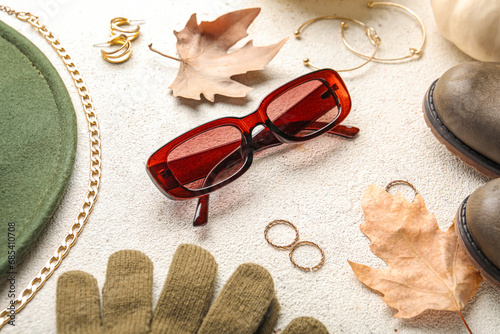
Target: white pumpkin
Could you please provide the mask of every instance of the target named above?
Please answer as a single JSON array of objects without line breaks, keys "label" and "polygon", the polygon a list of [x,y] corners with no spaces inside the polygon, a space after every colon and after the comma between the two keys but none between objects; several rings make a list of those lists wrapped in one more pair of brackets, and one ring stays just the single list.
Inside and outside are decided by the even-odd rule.
[{"label": "white pumpkin", "polygon": [[431,0],[431,4],[438,27],[444,37],[453,43],[461,50],[465,53],[474,58],[483,61],[487,61],[500,62],[500,0]]}]

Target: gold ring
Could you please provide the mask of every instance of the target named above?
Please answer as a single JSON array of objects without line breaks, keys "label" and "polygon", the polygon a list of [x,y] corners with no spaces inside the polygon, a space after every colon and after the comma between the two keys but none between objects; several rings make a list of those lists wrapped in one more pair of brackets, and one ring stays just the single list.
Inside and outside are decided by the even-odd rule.
[{"label": "gold ring", "polygon": [[[286,250],[293,249],[297,243],[299,239],[299,235],[298,230],[295,225],[287,221],[283,220],[274,220],[266,226],[264,234],[265,234],[265,238],[268,243],[275,248],[283,250]],[[296,235],[294,240],[291,244],[282,246],[283,245],[277,245],[271,242],[268,237],[268,232],[273,226],[280,225],[280,224],[284,225],[288,225],[294,229]]]},{"label": "gold ring", "polygon": [[405,180],[395,180],[391,182],[385,187],[385,191],[388,192],[390,188],[396,185],[406,185],[412,188],[416,197],[418,194],[418,192],[414,185]]},{"label": "gold ring", "polygon": [[[315,271],[321,268],[323,265],[325,261],[325,255],[323,250],[320,246],[313,242],[307,241],[302,241],[294,244],[291,249],[289,254],[290,260],[294,266],[304,271],[308,271],[310,272]],[[293,256],[293,252],[299,247],[303,245],[307,245],[315,247],[320,251],[322,257],[320,261],[316,266],[312,267],[304,267],[299,265],[294,261]]]}]

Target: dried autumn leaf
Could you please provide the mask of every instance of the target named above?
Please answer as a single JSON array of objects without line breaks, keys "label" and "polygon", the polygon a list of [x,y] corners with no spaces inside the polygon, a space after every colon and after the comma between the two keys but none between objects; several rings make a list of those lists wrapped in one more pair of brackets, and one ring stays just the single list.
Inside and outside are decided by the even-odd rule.
[{"label": "dried autumn leaf", "polygon": [[446,232],[440,231],[434,214],[429,214],[421,196],[417,195],[411,204],[399,193],[392,195],[372,184],[367,190],[362,201],[362,206],[367,222],[361,225],[361,230],[372,242],[370,246],[372,252],[387,263],[387,269],[378,269],[348,261],[360,281],[383,295],[382,299],[390,306],[398,310],[396,317],[409,318],[416,316],[426,309],[460,311],[476,292],[482,279],[481,274],[471,266],[459,245],[453,224]]},{"label": "dried autumn leaf", "polygon": [[180,67],[176,78],[170,86],[174,95],[192,99],[200,100],[200,94],[204,95],[209,101],[213,102],[215,94],[233,97],[244,97],[252,89],[233,80],[231,76],[254,70],[261,70],[277,54],[288,38],[284,39],[276,44],[260,47],[254,47],[252,39],[239,49],[228,54],[228,50],[240,40],[248,36],[247,29],[260,12],[260,8],[249,8],[228,13],[221,16],[214,21],[203,21],[198,25],[196,14],[192,15],[184,29],[179,32],[173,31],[177,38],[177,48],[180,58],[169,57],[180,61]]}]

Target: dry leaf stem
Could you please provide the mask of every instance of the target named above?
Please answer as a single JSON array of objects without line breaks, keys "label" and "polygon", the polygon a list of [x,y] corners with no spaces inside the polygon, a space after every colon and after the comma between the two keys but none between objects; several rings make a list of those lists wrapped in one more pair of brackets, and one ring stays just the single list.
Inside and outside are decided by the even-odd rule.
[{"label": "dry leaf stem", "polygon": [[163,56],[177,61],[182,62],[182,60],[178,58],[167,55],[157,50],[152,47],[152,43],[147,46],[149,47],[151,51],[155,52]]},{"label": "dry leaf stem", "polygon": [[460,310],[458,310],[458,312],[463,322],[470,334],[473,334],[467,323],[462,314]]}]

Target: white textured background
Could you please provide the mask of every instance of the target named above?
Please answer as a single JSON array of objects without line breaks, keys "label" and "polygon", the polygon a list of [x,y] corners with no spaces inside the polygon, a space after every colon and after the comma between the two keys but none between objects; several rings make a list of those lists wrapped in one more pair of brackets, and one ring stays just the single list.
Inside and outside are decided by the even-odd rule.
[{"label": "white textured background", "polygon": [[[397,9],[366,9],[362,0],[301,0],[200,1],[95,1],[77,2],[57,0],[18,1],[6,0],[4,4],[40,15],[76,61],[90,88],[98,113],[102,132],[103,166],[102,187],[98,203],[77,243],[63,263],[29,305],[17,316],[16,327],[6,326],[5,333],[55,333],[55,290],[58,276],[66,271],[77,269],[91,272],[103,286],[108,255],[124,248],[142,250],[155,264],[154,299],[159,295],[173,254],[180,243],[194,243],[211,251],[219,265],[217,292],[240,263],[254,262],[265,266],[274,276],[276,292],[282,307],[278,328],[284,328],[293,318],[304,315],[313,316],[323,322],[332,333],[466,333],[457,313],[429,311],[411,320],[395,319],[394,312],[378,296],[359,282],[348,265],[347,259],[379,267],[385,264],[369,251],[369,241],[358,229],[364,219],[360,204],[361,196],[371,182],[383,186],[395,179],[407,179],[417,187],[443,229],[450,225],[461,201],[487,180],[453,156],[434,138],[424,122],[421,105],[425,93],[431,82],[453,65],[470,60],[439,34],[428,1],[397,1],[408,6],[421,16],[429,34],[421,60],[389,65],[372,63],[358,71],[342,74],[352,96],[353,108],[345,123],[361,128],[360,136],[352,141],[327,136],[299,145],[284,145],[260,156],[245,176],[211,196],[209,226],[193,229],[191,222],[197,201],[173,202],[162,196],[145,173],[146,159],[160,146],[193,127],[223,116],[243,116],[256,109],[261,99],[278,86],[308,71],[300,62],[305,55],[322,66],[340,69],[361,63],[340,44],[339,22],[320,22],[306,30],[301,41],[293,40],[293,31],[304,21],[322,15],[345,15],[364,20],[377,30],[382,39],[380,55],[405,54],[409,47],[419,46],[420,34],[416,21]],[[148,51],[147,45],[152,42],[156,48],[175,56],[175,37],[171,31],[182,29],[191,14],[196,11],[199,20],[212,20],[225,12],[258,5],[263,10],[249,30],[257,45],[274,43],[286,36],[291,38],[264,71],[240,76],[238,80],[254,88],[245,99],[216,98],[216,104],[174,98],[168,88],[177,73],[178,63]],[[21,290],[47,260],[65,235],[83,200],[88,174],[88,152],[86,126],[76,91],[67,72],[53,50],[30,26],[0,12],[0,19],[27,36],[45,53],[59,71],[74,101],[79,123],[79,142],[75,169],[69,188],[54,218],[19,268],[17,290]],[[285,218],[296,224],[303,240],[310,240],[322,245],[326,254],[326,265],[316,273],[304,273],[292,267],[285,252],[277,251],[266,244],[263,233],[268,221]],[[133,43],[133,57],[119,66],[106,63],[92,45],[107,40],[109,19],[118,16],[145,19],[140,38]],[[500,292],[484,282],[463,313],[474,333],[495,333],[500,326]],[[371,50],[359,28],[352,25],[348,37],[367,52]],[[1,307],[7,306],[7,287],[2,283],[0,292]]]}]

